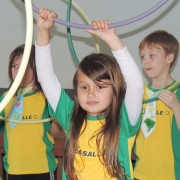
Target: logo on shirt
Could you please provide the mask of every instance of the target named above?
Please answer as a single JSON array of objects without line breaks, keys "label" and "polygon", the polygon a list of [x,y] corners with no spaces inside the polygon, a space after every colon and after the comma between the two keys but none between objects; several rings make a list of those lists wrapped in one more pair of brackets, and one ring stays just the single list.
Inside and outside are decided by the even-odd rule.
[{"label": "logo on shirt", "polygon": [[76,150],[76,154],[78,154],[82,156],[91,157],[95,157],[102,156],[95,151],[93,151],[81,150],[78,146],[77,152]]},{"label": "logo on shirt", "polygon": [[21,118],[24,120],[27,120],[38,119],[38,117],[35,113],[35,115],[25,115]]}]

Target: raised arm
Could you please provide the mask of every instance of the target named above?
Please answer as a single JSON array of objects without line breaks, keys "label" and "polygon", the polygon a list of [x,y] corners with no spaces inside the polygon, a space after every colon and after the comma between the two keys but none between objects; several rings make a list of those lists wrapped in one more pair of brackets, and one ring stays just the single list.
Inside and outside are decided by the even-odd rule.
[{"label": "raised arm", "polygon": [[59,82],[55,74],[51,55],[50,42],[50,30],[51,28],[54,24],[54,17],[57,17],[56,13],[53,12],[43,8],[41,8],[39,12],[39,15],[37,25],[38,29],[37,30],[36,53],[36,67],[37,69],[38,79],[47,98],[54,111],[55,111],[57,106],[58,102],[61,92],[61,87]]},{"label": "raised arm", "polygon": [[112,51],[112,52],[119,64],[123,75],[124,76],[127,87],[125,98],[125,102],[131,125],[135,125],[137,121],[141,111],[143,96],[143,80],[140,72],[134,60],[127,49],[117,35],[115,29],[108,29],[108,24],[112,23],[109,21],[95,21],[91,24],[98,30],[86,30],[86,32],[88,32],[94,35],[95,35],[101,39],[109,46]]},{"label": "raised arm", "polygon": [[42,8],[39,11],[39,13],[37,25],[38,29],[37,34],[37,39],[36,44],[40,46],[45,46],[49,44],[50,42],[50,30],[54,24],[54,17],[57,17],[57,14],[55,12]]}]

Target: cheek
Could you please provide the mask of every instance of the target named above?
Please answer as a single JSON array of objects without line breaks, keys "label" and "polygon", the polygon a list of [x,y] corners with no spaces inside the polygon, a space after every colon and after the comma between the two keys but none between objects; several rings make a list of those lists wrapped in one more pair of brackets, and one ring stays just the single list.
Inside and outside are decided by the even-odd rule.
[{"label": "cheek", "polygon": [[12,79],[14,80],[16,78],[17,72],[18,71],[12,70]]},{"label": "cheek", "polygon": [[142,68],[145,72],[146,70],[146,66],[143,62],[142,64]]},{"label": "cheek", "polygon": [[29,79],[34,79],[35,75],[34,77],[34,74],[32,70],[29,70],[25,72],[24,77],[28,78]]},{"label": "cheek", "polygon": [[145,62],[143,61],[142,60],[141,64],[144,69],[145,66]]},{"label": "cheek", "polygon": [[84,100],[85,99],[83,94],[81,93],[77,93],[77,98],[79,102],[80,105]]},{"label": "cheek", "polygon": [[109,101],[109,106],[112,102],[113,98],[113,96],[110,96],[107,100],[108,103]]},{"label": "cheek", "polygon": [[113,99],[113,95],[112,92],[108,92],[110,93],[107,93],[103,95],[101,93],[101,99],[105,102],[103,103],[111,104]]}]

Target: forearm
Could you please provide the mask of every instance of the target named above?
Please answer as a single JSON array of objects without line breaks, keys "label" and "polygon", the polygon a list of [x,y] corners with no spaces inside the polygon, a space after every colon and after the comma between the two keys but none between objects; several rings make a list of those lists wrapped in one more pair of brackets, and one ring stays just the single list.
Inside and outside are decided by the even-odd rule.
[{"label": "forearm", "polygon": [[124,44],[122,42],[116,34],[114,34],[110,36],[109,35],[107,39],[105,39],[106,44],[107,44],[112,51],[116,51],[124,48]]},{"label": "forearm", "polygon": [[57,121],[55,119],[52,123],[52,125],[49,132],[53,138],[60,138],[64,137],[64,131]]},{"label": "forearm", "polygon": [[134,125],[136,124],[140,114],[142,106],[143,94],[143,80],[140,72],[134,60],[130,54],[126,47],[123,47],[125,48],[116,51],[112,51],[113,54],[117,60],[118,63],[120,67],[126,83],[127,87],[125,98],[125,102],[128,114],[130,121],[131,124]]},{"label": "forearm", "polygon": [[38,28],[37,35],[37,39],[36,44],[39,46],[45,46],[49,44],[50,42],[50,30],[44,30],[40,28]]},{"label": "forearm", "polygon": [[59,82],[56,76],[54,71],[52,59],[51,54],[50,44],[49,44],[46,46],[38,46],[36,42],[36,52],[35,54],[37,74],[38,76],[38,81],[39,81],[44,92],[48,100],[54,111],[55,111],[57,106],[61,91],[61,87]]}]

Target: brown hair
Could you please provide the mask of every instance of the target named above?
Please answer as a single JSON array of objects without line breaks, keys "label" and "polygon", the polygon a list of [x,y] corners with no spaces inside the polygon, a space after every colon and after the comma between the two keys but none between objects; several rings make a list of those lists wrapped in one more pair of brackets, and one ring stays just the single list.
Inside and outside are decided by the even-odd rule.
[{"label": "brown hair", "polygon": [[139,50],[142,50],[146,44],[149,48],[156,47],[158,45],[162,46],[166,54],[166,55],[173,54],[174,54],[174,59],[171,63],[171,67],[175,62],[175,61],[177,58],[178,53],[179,49],[179,44],[176,38],[171,34],[163,30],[158,30],[151,33],[142,40],[139,46]]},{"label": "brown hair", "polygon": [[[8,73],[10,81],[10,85],[9,88],[10,88],[14,80],[13,81],[12,72],[12,63],[13,65],[15,58],[16,60],[16,57],[23,55],[25,46],[25,44],[21,44],[23,45],[20,45],[14,49],[10,55],[9,60]],[[36,71],[35,58],[35,46],[33,43],[31,50],[29,58],[29,60],[28,64],[33,71],[35,80],[35,83],[34,84],[36,88],[36,90],[42,90],[40,83],[39,84]]]},{"label": "brown hair", "polygon": [[[100,53],[98,54],[92,54],[85,57],[81,62],[74,76],[73,83],[75,94],[74,100],[75,104],[72,116],[72,122],[69,135],[67,141],[65,149],[65,169],[68,179],[73,180],[77,179],[74,166],[75,154],[77,150],[78,144],[78,139],[81,134],[81,130],[84,122],[84,120],[87,125],[87,112],[80,106],[77,95],[78,75],[79,71],[83,72],[87,76],[95,83],[97,84],[103,80],[107,79],[111,81],[113,91],[113,95],[112,102],[108,108],[104,110],[105,123],[99,130],[95,132],[92,138],[96,137],[96,143],[98,151],[101,155],[101,160],[99,157],[100,162],[106,167],[108,174],[112,177],[116,177],[117,179],[121,179],[124,177],[124,173],[122,172],[122,168],[118,159],[118,154],[117,156],[120,134],[120,111],[125,95],[125,85],[122,73],[117,62],[114,58],[110,56],[105,54]],[[102,148],[100,145],[101,142]]]}]

